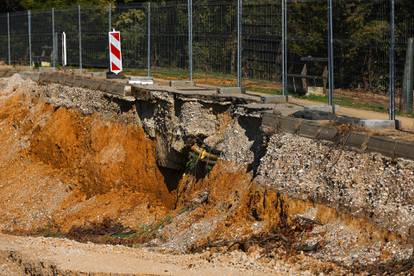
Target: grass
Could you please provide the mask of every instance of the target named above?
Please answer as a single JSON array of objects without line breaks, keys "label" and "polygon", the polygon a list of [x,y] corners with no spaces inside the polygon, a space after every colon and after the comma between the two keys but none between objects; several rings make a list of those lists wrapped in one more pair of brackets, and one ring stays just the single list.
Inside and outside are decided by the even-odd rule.
[{"label": "grass", "polygon": [[[348,107],[367,110],[384,113],[388,112],[386,107],[384,105],[372,103],[372,104],[360,102],[360,103],[353,101],[353,100],[346,97],[340,96],[336,96],[334,100],[335,104],[340,105],[338,106]],[[305,99],[318,102],[322,102],[326,103],[328,102],[328,98],[329,97],[325,96],[309,95],[311,96],[299,96],[299,98]]]},{"label": "grass", "polygon": [[[194,80],[204,84],[220,86],[236,86],[236,75],[213,72],[200,72],[194,71],[193,76]],[[376,103],[356,102],[355,100],[342,96],[335,96],[335,104],[340,106],[383,113],[388,113],[387,107],[389,106]],[[244,80],[245,87],[250,91],[255,92],[272,95],[278,95],[282,94],[282,90],[273,83],[269,81],[260,81]],[[179,68],[152,68],[151,75],[156,78],[169,80],[170,79],[188,79],[188,70]],[[316,102],[327,103],[329,98],[325,96],[309,95],[311,96],[301,96],[290,92],[291,96]],[[134,69],[128,68],[123,72],[128,75],[147,75],[147,69]],[[409,113],[397,112],[397,115],[407,117],[414,118],[414,113]],[[88,68],[88,70],[94,72],[104,71],[107,69],[99,68]]]},{"label": "grass", "polygon": [[[349,98],[341,96],[336,96],[334,100],[336,104],[340,106],[353,108],[357,109],[373,111],[381,113],[388,113],[388,106],[383,105],[376,103],[372,103],[356,102]],[[321,102],[326,103],[328,102],[328,98],[329,97],[325,96],[309,95],[311,96],[296,96],[299,98],[305,99],[317,102]],[[414,118],[414,113],[404,113],[398,110],[397,115],[412,118]]]},{"label": "grass", "polygon": [[169,224],[173,221],[173,217],[170,213],[163,218],[161,220],[154,223],[148,224],[144,224],[140,225],[138,230],[136,231],[132,231],[125,233],[116,233],[111,235],[111,237],[115,238],[124,239],[135,239],[135,238],[143,240],[147,240],[151,238],[158,230]]},{"label": "grass", "polygon": [[256,92],[273,95],[281,95],[283,90],[274,88],[261,87],[257,85],[247,85],[246,87],[249,91]]},{"label": "grass", "polygon": [[127,239],[132,238],[136,236],[136,232],[134,231],[129,231],[131,232],[123,233],[116,233],[110,236],[112,237],[122,239]]},{"label": "grass", "polygon": [[[199,72],[195,71],[193,74],[193,78],[196,82],[201,80],[204,83],[208,84],[209,80],[213,82],[210,84],[223,83],[232,83],[236,85],[235,76],[227,74],[216,73],[212,72],[207,73],[203,72]],[[189,74],[188,70],[179,68],[153,68],[151,71],[151,76],[155,78],[166,79],[176,79],[183,80],[189,78]],[[123,72],[128,75],[136,75],[147,76],[147,69],[127,69]]]},{"label": "grass", "polygon": [[56,238],[60,238],[64,236],[64,235],[57,230],[59,228],[55,225],[57,225],[54,221],[50,220],[42,229],[38,230],[35,234],[40,236],[47,237]]}]

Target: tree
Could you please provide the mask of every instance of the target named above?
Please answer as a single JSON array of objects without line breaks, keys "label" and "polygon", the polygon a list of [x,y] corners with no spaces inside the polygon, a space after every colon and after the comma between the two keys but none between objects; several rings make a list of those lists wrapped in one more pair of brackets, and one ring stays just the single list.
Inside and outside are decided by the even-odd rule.
[{"label": "tree", "polygon": [[25,8],[26,9],[49,9],[52,7],[58,8],[71,6],[78,5],[78,4],[84,6],[102,6],[107,5],[110,3],[114,4],[116,0],[79,0],[75,1],[67,0],[21,0],[21,6]]},{"label": "tree", "polygon": [[3,13],[10,12],[23,9],[23,7],[20,0],[3,0],[4,4],[3,2],[0,6],[0,13]]}]

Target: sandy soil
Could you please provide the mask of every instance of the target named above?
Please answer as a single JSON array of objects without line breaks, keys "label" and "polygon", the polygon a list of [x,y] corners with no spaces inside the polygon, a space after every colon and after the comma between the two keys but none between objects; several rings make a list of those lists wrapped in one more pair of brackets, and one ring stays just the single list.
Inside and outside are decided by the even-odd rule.
[{"label": "sandy soil", "polygon": [[141,127],[104,119],[98,115],[86,116],[74,109],[56,108],[47,103],[40,95],[35,96],[27,94],[35,88],[33,83],[27,82],[21,87],[18,79],[9,79],[3,88],[0,97],[0,171],[1,178],[0,187],[0,227],[3,231],[14,232],[45,232],[68,231],[72,228],[102,221],[106,218],[122,220],[127,225],[136,227],[141,223],[149,223],[165,215],[173,203],[173,198],[164,182],[164,177],[156,164],[154,143],[146,137]]},{"label": "sandy soil", "polygon": [[[156,164],[154,142],[148,139],[139,126],[102,118],[99,114],[83,115],[79,110],[49,105],[42,94],[32,93],[40,89],[33,83],[23,81],[16,76],[1,83],[0,104],[0,206],[0,228],[2,232],[27,235],[56,236],[70,235],[78,240],[85,236],[85,241],[95,238],[97,242],[115,242],[111,234],[126,231],[138,231],[143,227],[154,225],[168,214],[173,206],[175,195],[169,192],[162,173]],[[48,238],[17,237],[3,234],[0,238],[0,275],[52,275],[56,274],[73,275],[80,273],[101,275],[110,274],[165,275],[210,275],[214,274],[237,275],[259,275],[300,271],[289,264],[276,261],[267,266],[255,265],[256,257],[250,257],[242,252],[196,254],[192,255],[166,255],[148,250],[106,245],[83,244],[67,240]],[[139,239],[128,245],[139,246]]]},{"label": "sandy soil", "polygon": [[[140,126],[111,120],[111,115],[104,119],[99,113],[85,115],[77,109],[55,106],[48,103],[42,88],[29,81],[23,81],[16,76],[1,82],[0,110],[0,228],[3,233],[26,235],[70,237],[86,242],[90,240],[100,243],[120,243],[135,247],[147,242],[152,242],[151,248],[176,253],[188,252],[192,248],[207,252],[191,256],[163,255],[146,250],[112,246],[84,244],[59,239],[0,236],[0,246],[3,275],[21,275],[23,267],[25,274],[50,275],[53,271],[80,272],[93,272],[143,274],[201,274],[208,275],[222,273],[229,275],[236,274],[285,273],[308,270],[299,265],[295,267],[294,262],[276,259],[263,264],[257,261],[262,255],[250,255],[241,251],[221,249],[214,253],[204,249],[205,239],[231,236],[234,228],[228,229],[223,228],[228,215],[235,221],[237,215],[220,206],[227,203],[227,192],[244,188],[246,194],[252,176],[248,174],[217,172],[198,184],[191,176],[182,178],[178,191],[169,192],[163,175],[156,164],[154,142],[147,138]],[[209,183],[215,183],[210,196],[211,204],[204,206],[200,196],[210,187]],[[51,86],[46,89],[48,95],[54,94],[50,90],[62,88]],[[235,204],[234,208],[238,209],[238,199],[229,197]],[[242,218],[239,225],[243,228],[248,222]],[[175,203],[179,205],[175,210],[171,209]],[[127,235],[122,239],[113,235]],[[242,233],[249,233],[249,226]],[[103,99],[97,105],[105,105]],[[113,117],[119,117],[115,109]],[[243,209],[243,217],[248,209]],[[128,238],[129,233],[133,233],[132,238]]]},{"label": "sandy soil", "polygon": [[[220,161],[205,178],[197,179],[189,169],[181,178],[174,191],[170,191],[167,183],[168,177],[156,164],[155,143],[147,137],[139,124],[116,120],[126,114],[135,115],[133,108],[126,111],[116,106],[109,107],[109,100],[93,91],[64,88],[57,85],[42,87],[15,77],[0,82],[0,232],[21,236],[0,235],[0,272],[4,275],[108,275],[112,274],[164,275],[267,275],[310,275],[319,274],[344,275],[351,272],[366,274],[377,260],[387,264],[396,260],[401,267],[409,256],[411,248],[397,254],[400,246],[398,238],[375,228],[369,221],[360,220],[340,214],[335,210],[308,201],[291,199],[275,190],[258,185],[245,167]],[[80,96],[93,95],[96,99],[95,106],[100,106],[103,112],[83,112],[72,106],[74,97],[84,105],[89,100]],[[363,257],[367,248],[376,254],[363,264],[351,256],[358,249]],[[391,248],[397,253],[389,253],[388,241],[392,238],[396,240]],[[308,210],[314,210],[316,215],[306,216]],[[337,252],[338,257],[332,262],[332,252]],[[83,243],[57,238],[68,237]],[[321,247],[329,249],[326,254],[319,250]],[[337,243],[338,237],[347,243]],[[394,271],[387,267],[380,271]]]},{"label": "sandy soil", "polygon": [[234,275],[279,275],[283,272],[295,274],[299,272],[286,266],[282,263],[275,265],[274,269],[254,269],[245,267],[249,257],[242,254],[235,254],[221,257],[208,253],[189,255],[172,255],[153,252],[146,249],[129,248],[120,246],[85,244],[63,239],[20,237],[11,236],[0,234],[0,275],[21,275],[25,274],[36,275],[56,275],[52,273],[63,275],[104,275]]}]

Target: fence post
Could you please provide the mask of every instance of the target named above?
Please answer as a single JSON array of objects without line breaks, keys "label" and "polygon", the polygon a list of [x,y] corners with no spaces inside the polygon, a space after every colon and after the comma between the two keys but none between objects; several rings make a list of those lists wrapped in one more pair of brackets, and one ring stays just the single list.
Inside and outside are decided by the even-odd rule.
[{"label": "fence post", "polygon": [[288,71],[287,66],[287,58],[288,60],[287,51],[288,51],[287,46],[287,2],[286,0],[282,0],[282,76],[283,90],[282,94],[287,97],[288,95],[288,80],[287,75]]},{"label": "fence post", "polygon": [[10,28],[10,13],[7,13],[7,24],[8,40],[8,64],[11,65],[11,45]]},{"label": "fence post", "polygon": [[389,40],[390,45],[389,54],[389,119],[391,120],[395,120],[395,2],[394,0],[390,0],[391,9],[390,14],[390,42]]},{"label": "fence post", "polygon": [[151,2],[148,2],[147,7],[147,76],[150,77],[151,75]]},{"label": "fence post", "polygon": [[404,75],[403,80],[401,100],[402,106],[402,111],[406,113],[412,113],[413,109],[413,80],[414,58],[414,41],[413,37],[408,39],[406,54],[406,57],[404,69]]},{"label": "fence post", "polygon": [[27,12],[28,28],[28,32],[29,48],[29,65],[31,68],[32,64],[32,49],[31,32],[31,10],[28,10]]},{"label": "fence post", "polygon": [[[112,7],[111,2],[108,7],[108,33],[112,31]],[[108,45],[108,71],[109,73],[111,68],[110,53],[109,55],[110,51],[109,44]]]},{"label": "fence post", "polygon": [[237,0],[237,86],[241,88],[242,86],[242,35],[242,0]]},{"label": "fence post", "polygon": [[189,80],[192,81],[193,77],[193,44],[193,18],[192,13],[193,11],[192,0],[188,0],[188,41],[189,61]]},{"label": "fence post", "polygon": [[81,8],[79,4],[78,7],[78,26],[79,44],[79,68],[82,72],[83,67],[82,62],[82,36],[81,19]]},{"label": "fence post", "polygon": [[329,82],[328,103],[332,108],[332,113],[336,114],[335,113],[334,92],[334,47],[333,42],[334,44],[333,37],[333,5],[332,0],[328,0],[328,33],[328,76]]},{"label": "fence post", "polygon": [[55,68],[56,66],[56,57],[57,45],[55,33],[55,10],[56,9],[52,8],[52,27],[52,45],[53,49],[52,54],[52,67]]},{"label": "fence post", "polygon": [[62,34],[62,66],[65,67],[67,66],[67,51],[66,38],[66,34],[64,31]]},{"label": "fence post", "polygon": [[108,32],[111,32],[112,30],[112,7],[111,2],[108,7]]}]

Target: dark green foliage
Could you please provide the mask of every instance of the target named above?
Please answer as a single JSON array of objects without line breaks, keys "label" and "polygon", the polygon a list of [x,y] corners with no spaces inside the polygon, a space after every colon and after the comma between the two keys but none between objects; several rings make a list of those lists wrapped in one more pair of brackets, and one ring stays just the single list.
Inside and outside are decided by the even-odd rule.
[{"label": "dark green foliage", "polygon": [[[386,92],[388,81],[389,18],[390,0],[334,0],[334,33],[335,77],[336,87]],[[84,60],[86,66],[106,66],[106,59],[107,6],[110,2],[113,6],[113,27],[122,31],[125,42],[123,40],[125,67],[142,69],[146,67],[146,13],[145,6],[138,8],[116,8],[124,4],[143,3],[147,1],[126,0],[6,0],[0,7],[0,12],[30,9],[40,9],[61,8],[80,4],[85,7],[83,44],[89,48],[88,57]],[[193,0],[193,33],[194,71],[199,72],[210,72],[235,75],[236,69],[236,0]],[[243,29],[243,74],[245,78],[250,78],[280,81],[281,67],[281,0],[244,0]],[[300,59],[309,56],[327,58],[327,3],[322,0],[288,0],[288,26],[289,74],[300,74],[304,64]],[[185,0],[175,1],[152,1],[152,51],[151,62],[153,67],[186,70],[188,66],[187,23],[187,9]],[[396,0],[397,66],[398,85],[403,68],[407,39],[414,35],[414,0]],[[77,34],[76,11],[56,16],[58,32],[66,31],[73,40]],[[307,68],[310,75],[320,75],[326,64],[318,63]],[[70,48],[76,50],[76,40]],[[76,52],[71,55],[76,62]]]}]

